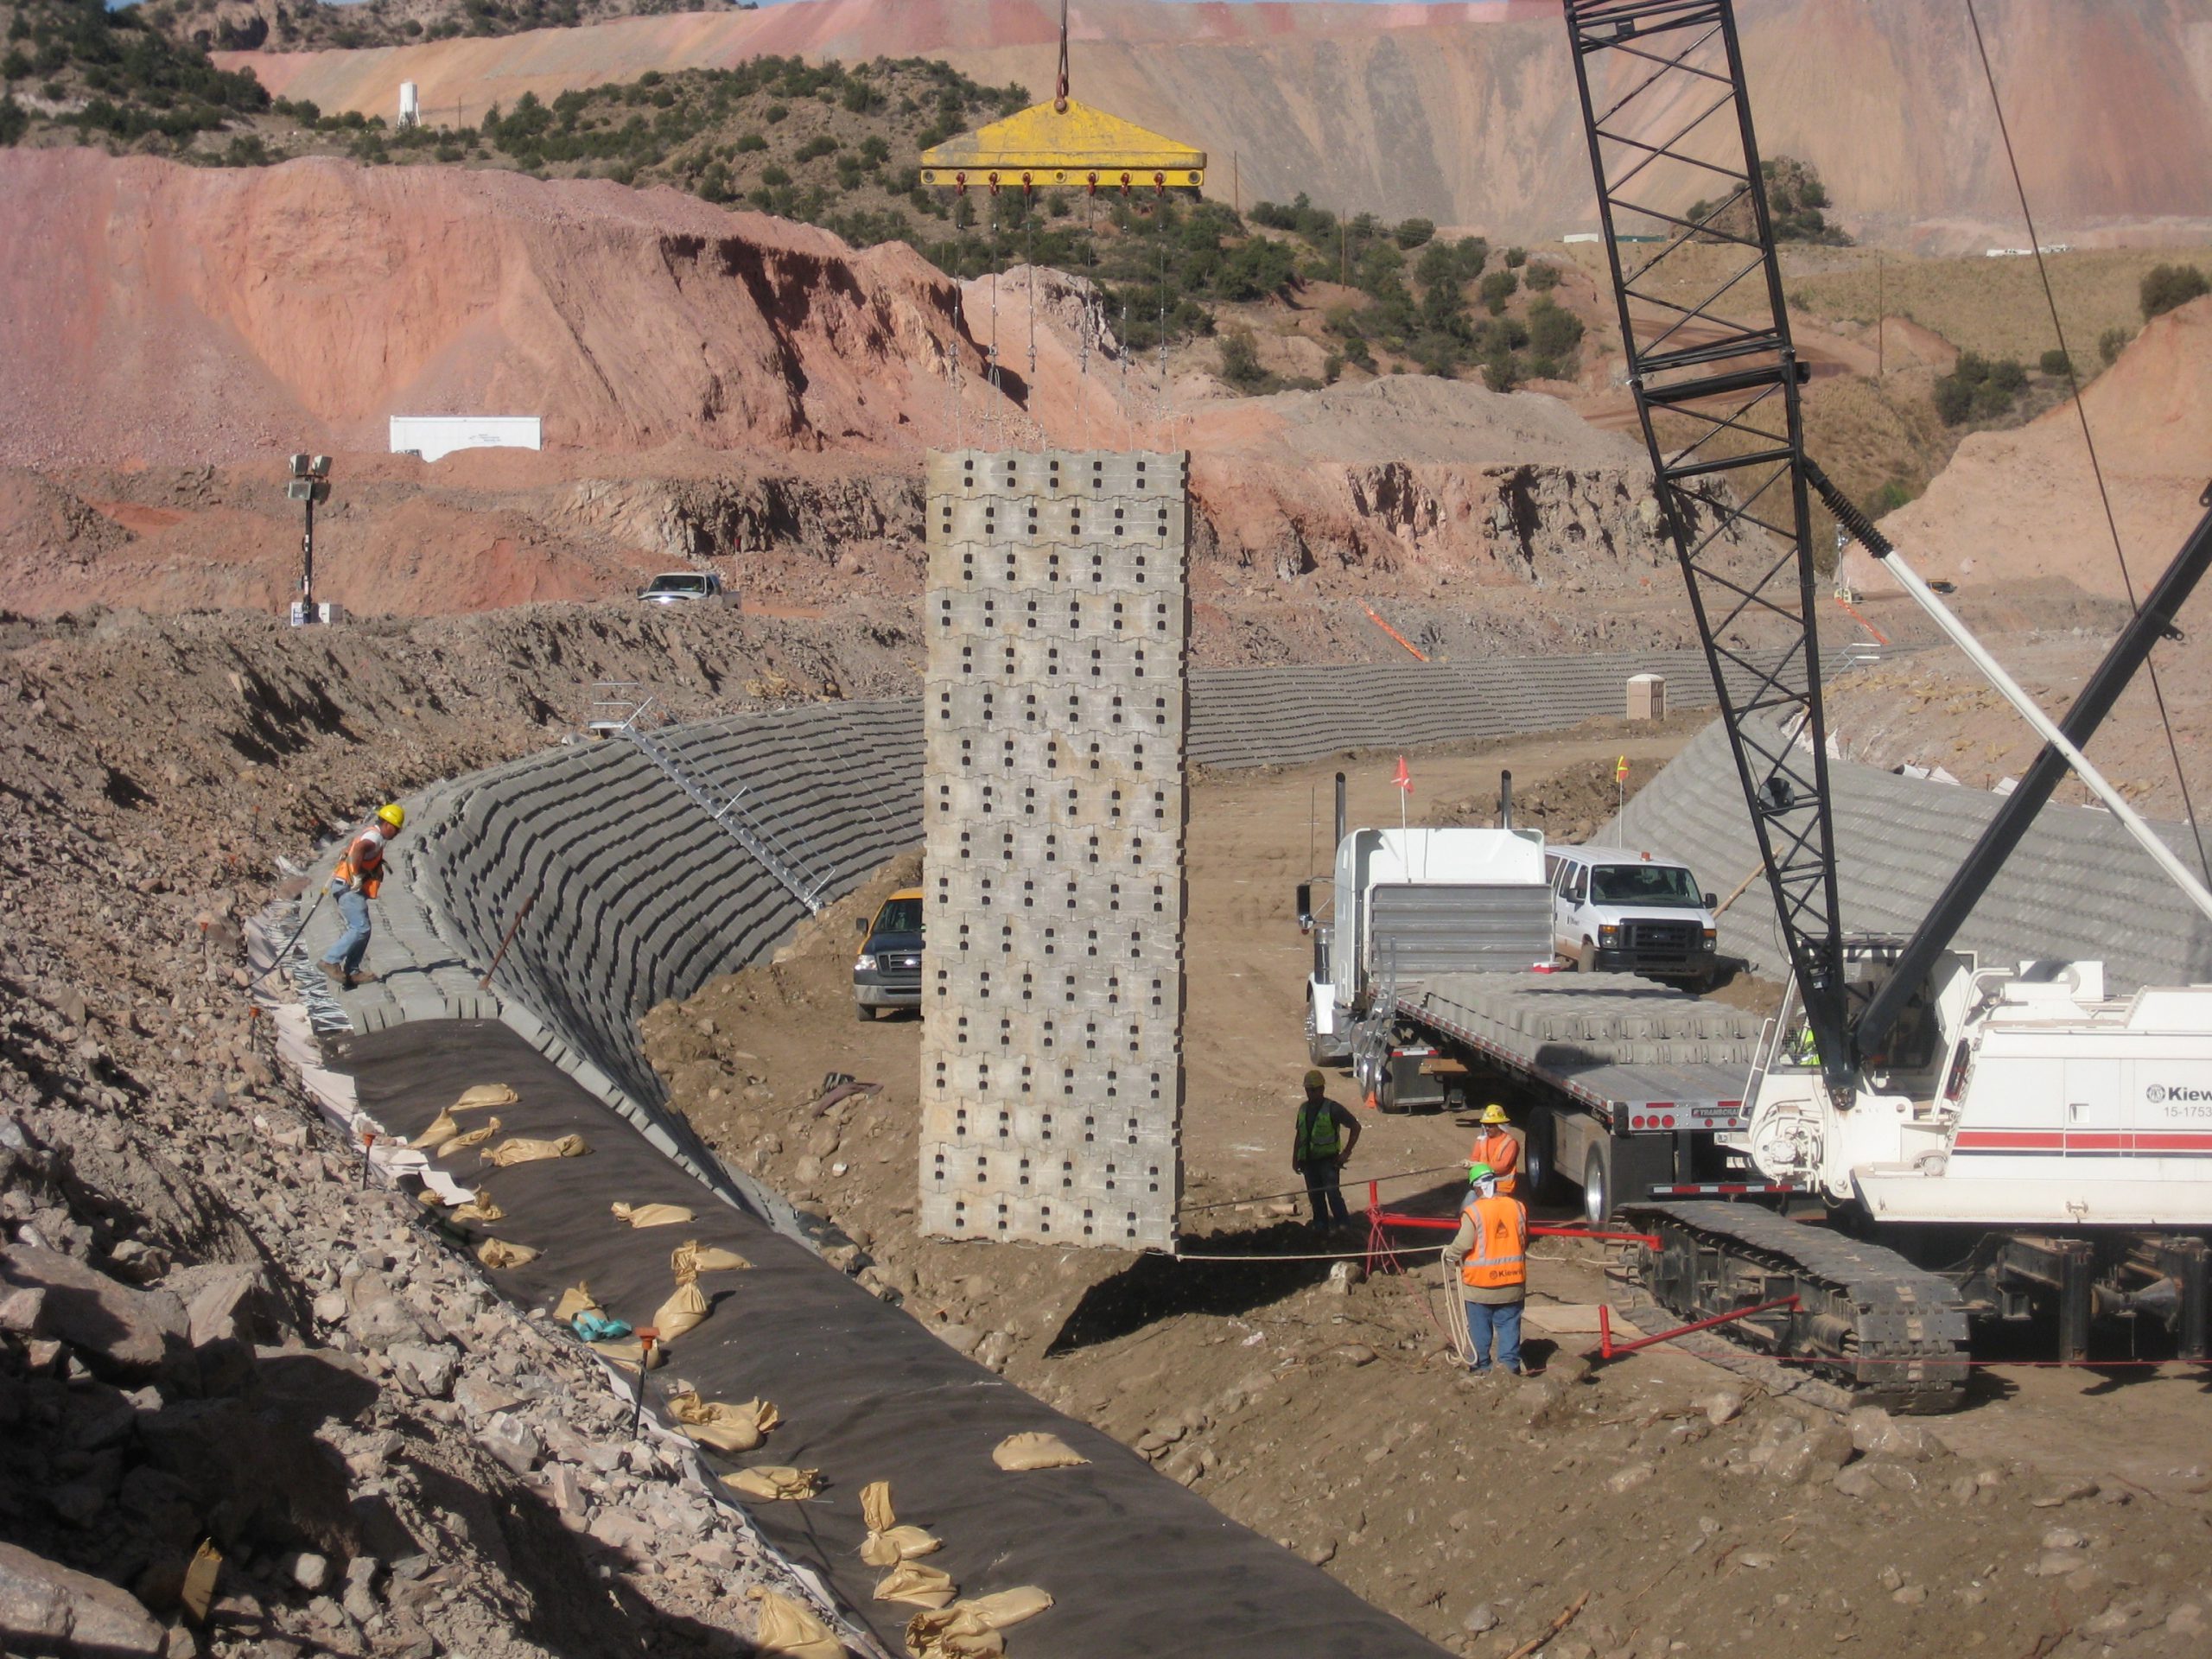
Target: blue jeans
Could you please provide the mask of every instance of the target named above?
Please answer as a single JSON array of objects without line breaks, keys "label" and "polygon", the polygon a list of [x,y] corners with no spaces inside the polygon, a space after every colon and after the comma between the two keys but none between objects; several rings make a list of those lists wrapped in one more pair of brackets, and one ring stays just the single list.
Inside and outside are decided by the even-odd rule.
[{"label": "blue jeans", "polygon": [[1332,1161],[1299,1166],[1313,1211],[1313,1224],[1317,1227],[1331,1224],[1346,1225],[1350,1217],[1340,1189],[1340,1166]]},{"label": "blue jeans", "polygon": [[325,965],[341,965],[349,976],[359,974],[372,932],[366,897],[359,892],[346,890],[335,894],[338,909],[346,925],[322,961]]},{"label": "blue jeans", "polygon": [[1520,1349],[1522,1302],[1494,1305],[1470,1300],[1465,1303],[1473,1359],[1471,1369],[1479,1373],[1490,1370],[1493,1333],[1496,1340],[1496,1363],[1502,1370],[1519,1375],[1522,1370]]}]

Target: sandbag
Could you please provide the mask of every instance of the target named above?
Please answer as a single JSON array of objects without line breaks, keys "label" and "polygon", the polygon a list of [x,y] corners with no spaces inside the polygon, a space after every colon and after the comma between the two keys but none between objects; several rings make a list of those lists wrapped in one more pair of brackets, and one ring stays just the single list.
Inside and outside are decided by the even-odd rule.
[{"label": "sandbag", "polygon": [[479,1128],[454,1135],[436,1149],[435,1155],[440,1158],[449,1158],[462,1151],[480,1146],[497,1135],[501,1128],[501,1119],[495,1116]]},{"label": "sandbag", "polygon": [[572,1134],[556,1140],[514,1138],[485,1150],[480,1155],[482,1160],[500,1167],[556,1158],[571,1158],[588,1155],[590,1149],[581,1135]]},{"label": "sandbag", "polygon": [[[638,1372],[647,1352],[641,1339],[633,1338],[626,1341],[590,1341],[587,1344],[620,1370],[633,1373]],[[659,1369],[666,1363],[666,1352],[658,1343],[651,1348],[646,1369]]]},{"label": "sandbag", "polygon": [[914,1561],[900,1562],[877,1584],[873,1593],[875,1599],[917,1605],[933,1610],[944,1608],[957,1596],[957,1587],[953,1580],[941,1569]]},{"label": "sandbag", "polygon": [[1004,1652],[1003,1630],[1052,1607],[1052,1596],[1035,1586],[1022,1586],[976,1599],[957,1601],[940,1611],[919,1612],[910,1621],[906,1634],[906,1647],[914,1659],[988,1659]]},{"label": "sandbag", "polygon": [[472,1223],[488,1225],[505,1219],[505,1213],[492,1197],[487,1188],[478,1188],[473,1201],[463,1204],[451,1211],[449,1219],[455,1224]]},{"label": "sandbag", "polygon": [[635,1205],[618,1201],[610,1205],[613,1217],[636,1229],[688,1224],[696,1219],[694,1211],[685,1206],[669,1204],[652,1204]]},{"label": "sandbag", "polygon": [[722,1477],[723,1484],[741,1495],[766,1501],[800,1501],[815,1497],[822,1485],[820,1471],[783,1465],[758,1465]]},{"label": "sandbag", "polygon": [[503,1084],[474,1085],[465,1091],[448,1110],[455,1112],[514,1104],[518,1097],[512,1087]]},{"label": "sandbag", "polygon": [[757,1604],[757,1629],[753,1640],[758,1653],[775,1659],[845,1659],[846,1649],[813,1612],[781,1593],[756,1586],[747,1590],[747,1599]]},{"label": "sandbag", "polygon": [[448,1109],[441,1113],[421,1134],[405,1144],[410,1149],[428,1152],[442,1147],[460,1133],[460,1126],[453,1116],[451,1109]]},{"label": "sandbag", "polygon": [[1000,1443],[994,1450],[993,1460],[1000,1469],[1010,1471],[1033,1471],[1085,1465],[1090,1460],[1076,1452],[1057,1435],[1039,1431],[1014,1434]]},{"label": "sandbag", "polygon": [[702,1401],[696,1389],[682,1386],[667,1395],[667,1408],[683,1433],[696,1442],[719,1451],[734,1453],[754,1450],[781,1421],[775,1406],[758,1399],[734,1405],[727,1402]]},{"label": "sandbag", "polygon": [[711,1304],[690,1275],[679,1275],[675,1289],[657,1311],[651,1322],[662,1342],[667,1343],[690,1332],[706,1320],[711,1310]]},{"label": "sandbag", "polygon": [[588,1281],[580,1281],[575,1285],[566,1289],[556,1307],[553,1317],[557,1323],[568,1325],[581,1313],[599,1313],[603,1310],[589,1291]]},{"label": "sandbag", "polygon": [[885,1568],[940,1549],[942,1541],[918,1527],[898,1524],[893,1507],[890,1484],[880,1480],[864,1486],[861,1497],[864,1523],[868,1530],[858,1554],[865,1564]]},{"label": "sandbag", "polygon": [[488,1237],[479,1247],[476,1252],[478,1260],[485,1268],[496,1270],[518,1268],[527,1264],[541,1253],[537,1249]]},{"label": "sandbag", "polygon": [[671,1261],[671,1270],[679,1281],[702,1271],[747,1270],[753,1266],[749,1260],[732,1251],[715,1246],[702,1246],[696,1241],[690,1241],[679,1246],[672,1252]]}]

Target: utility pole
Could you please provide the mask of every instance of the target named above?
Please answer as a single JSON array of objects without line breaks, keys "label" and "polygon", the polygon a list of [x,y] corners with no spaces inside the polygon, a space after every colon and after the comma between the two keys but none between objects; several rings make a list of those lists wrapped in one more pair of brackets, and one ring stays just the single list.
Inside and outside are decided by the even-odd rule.
[{"label": "utility pole", "polygon": [[331,457],[296,453],[290,458],[291,477],[286,487],[287,499],[300,501],[303,505],[302,563],[298,594],[291,605],[290,620],[293,626],[310,626],[319,619],[314,594],[314,515],[316,504],[329,499]]},{"label": "utility pole", "polygon": [[1885,254],[1878,249],[1878,315],[1877,319],[1878,381],[1885,377],[1886,303],[1885,299]]}]

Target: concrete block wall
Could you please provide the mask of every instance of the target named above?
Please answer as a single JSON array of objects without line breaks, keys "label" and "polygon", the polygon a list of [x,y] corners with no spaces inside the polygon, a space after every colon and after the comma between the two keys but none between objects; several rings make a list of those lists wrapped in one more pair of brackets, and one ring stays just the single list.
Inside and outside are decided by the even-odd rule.
[{"label": "concrete block wall", "polygon": [[[650,1007],[765,956],[807,915],[804,907],[639,750],[618,738],[538,755],[443,787],[421,860],[443,931],[475,962],[488,963],[526,897],[537,894],[495,979],[495,987],[591,1055],[625,1091],[658,1106],[665,1094],[643,1056],[636,1023]],[[689,770],[726,793],[746,789],[749,805],[829,880],[828,897],[848,890],[919,836],[913,760],[919,738],[917,706],[903,702],[826,705],[778,714],[741,715],[672,729],[664,739]]]},{"label": "concrete block wall", "polygon": [[927,928],[921,1048],[920,1219],[932,1234],[1131,1247],[1171,1245],[1179,1192],[1187,465],[1181,454],[959,452],[930,455],[922,793]]},{"label": "concrete block wall", "polygon": [[[2044,957],[2104,960],[2108,993],[2121,996],[2146,983],[2190,983],[2212,979],[2212,931],[2107,812],[2056,804],[2047,806],[1963,928],[1958,943],[1995,966]],[[1916,928],[1999,806],[1999,798],[1982,791],[1910,779],[1852,762],[1830,762],[1840,894],[1845,925],[1853,931],[1906,935]],[[1717,722],[1707,729],[1630,804],[1628,839],[1687,861],[1707,887],[1727,893],[1757,868],[1757,850],[1725,734]],[[1770,893],[1761,877],[1721,915],[1719,946],[1770,977],[1786,971]],[[2158,826],[2186,859],[2195,851],[2182,826]]]}]

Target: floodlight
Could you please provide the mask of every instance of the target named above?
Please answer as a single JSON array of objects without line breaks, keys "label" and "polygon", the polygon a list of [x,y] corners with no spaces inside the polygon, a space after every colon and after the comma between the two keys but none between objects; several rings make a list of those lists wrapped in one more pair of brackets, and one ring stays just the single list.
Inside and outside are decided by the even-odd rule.
[{"label": "floodlight", "polygon": [[296,478],[303,478],[309,475],[311,457],[303,454],[293,454],[289,459],[291,474]]},{"label": "floodlight", "polygon": [[309,468],[310,474],[316,479],[327,478],[331,471],[332,459],[329,455],[316,455],[312,458]]}]

